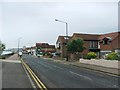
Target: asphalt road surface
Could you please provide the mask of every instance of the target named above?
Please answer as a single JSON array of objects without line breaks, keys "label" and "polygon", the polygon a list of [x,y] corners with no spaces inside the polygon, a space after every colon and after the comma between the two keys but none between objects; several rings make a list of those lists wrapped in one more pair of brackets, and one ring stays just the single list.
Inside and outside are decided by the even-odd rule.
[{"label": "asphalt road surface", "polygon": [[51,88],[118,88],[119,84],[118,86],[118,77],[112,76],[105,74],[97,72],[95,72],[91,70],[89,70],[82,68],[69,65],[62,64],[55,62],[54,61],[40,58],[37,58],[30,55],[23,55],[23,58],[25,62],[29,65],[41,80],[46,86],[46,87]]}]

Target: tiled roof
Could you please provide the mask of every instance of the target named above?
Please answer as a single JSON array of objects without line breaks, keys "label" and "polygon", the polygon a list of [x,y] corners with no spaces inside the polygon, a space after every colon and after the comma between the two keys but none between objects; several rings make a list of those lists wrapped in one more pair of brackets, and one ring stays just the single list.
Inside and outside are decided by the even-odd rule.
[{"label": "tiled roof", "polygon": [[72,37],[72,38],[76,37],[74,38],[81,38],[85,40],[99,40],[97,39],[101,36],[98,34],[88,34],[78,33],[74,33]]},{"label": "tiled roof", "polygon": [[[60,38],[63,42],[67,42],[66,41],[65,37],[67,36],[59,36],[56,43],[57,43]],[[71,37],[72,36],[68,36],[69,40]]]},{"label": "tiled roof", "polygon": [[111,32],[113,33],[104,34],[99,37],[99,40],[101,40],[107,37],[110,37],[112,40],[116,38],[119,34],[118,32]]},{"label": "tiled roof", "polygon": [[46,43],[36,43],[36,47],[38,44],[38,46],[45,45],[43,46],[48,46],[50,44]]},{"label": "tiled roof", "polygon": [[36,46],[39,46],[43,48],[55,48],[55,45],[50,45],[47,43],[36,43]]},{"label": "tiled roof", "polygon": [[35,49],[36,47],[37,46],[32,46],[31,49]]}]

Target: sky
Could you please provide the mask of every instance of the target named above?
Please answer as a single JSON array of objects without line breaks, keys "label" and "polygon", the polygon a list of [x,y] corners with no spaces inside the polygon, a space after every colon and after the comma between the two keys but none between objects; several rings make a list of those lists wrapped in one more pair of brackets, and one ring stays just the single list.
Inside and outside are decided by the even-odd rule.
[{"label": "sky", "polygon": [[27,46],[31,46],[35,45],[36,42],[47,42],[50,44],[55,44],[58,36],[61,35],[65,35],[65,24],[60,22],[56,22],[55,19],[60,19],[58,20],[64,21],[68,23],[68,32],[71,37],[74,33],[83,33],[96,34],[100,34],[114,32],[118,31],[118,4],[117,0],[103,0],[103,2],[98,0],[85,0],[85,2],[83,2],[84,0],[78,1],[76,3],[76,0],[69,2],[67,0],[63,1],[64,0],[56,2],[53,0],[51,2],[45,0],[43,3],[42,1],[38,2],[37,0],[28,0],[30,1],[24,0],[18,1],[12,0],[10,1],[6,0],[2,0],[0,4],[0,40],[4,43],[5,43],[7,48],[11,48],[19,46],[18,45],[18,39],[20,42],[20,47]]}]

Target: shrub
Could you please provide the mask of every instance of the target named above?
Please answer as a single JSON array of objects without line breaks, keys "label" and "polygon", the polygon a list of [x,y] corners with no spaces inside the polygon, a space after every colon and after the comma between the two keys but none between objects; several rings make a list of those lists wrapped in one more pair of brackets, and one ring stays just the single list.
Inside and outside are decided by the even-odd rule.
[{"label": "shrub", "polygon": [[41,54],[44,56],[47,54],[44,52]]},{"label": "shrub", "polygon": [[98,55],[94,52],[89,52],[86,57],[88,59],[95,59],[97,56]]},{"label": "shrub", "polygon": [[87,59],[87,55],[85,55],[84,54],[83,59]]},{"label": "shrub", "polygon": [[119,58],[118,54],[114,52],[110,53],[106,56],[107,61],[108,60],[118,60]]},{"label": "shrub", "polygon": [[62,55],[60,54],[62,53],[57,53],[56,51],[55,55],[58,56]]}]

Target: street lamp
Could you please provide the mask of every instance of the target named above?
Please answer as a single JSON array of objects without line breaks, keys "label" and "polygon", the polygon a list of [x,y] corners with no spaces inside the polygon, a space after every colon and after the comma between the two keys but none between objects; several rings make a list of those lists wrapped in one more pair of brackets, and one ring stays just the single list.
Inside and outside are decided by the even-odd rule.
[{"label": "street lamp", "polygon": [[[65,37],[66,41],[66,45],[67,45],[68,39],[68,23],[57,19],[54,20],[62,23],[65,23],[66,29],[66,39]],[[66,50],[66,61],[68,61],[67,48]]]},{"label": "street lamp", "polygon": [[20,39],[22,39],[20,36],[18,39],[18,53],[19,55],[19,51]]}]

